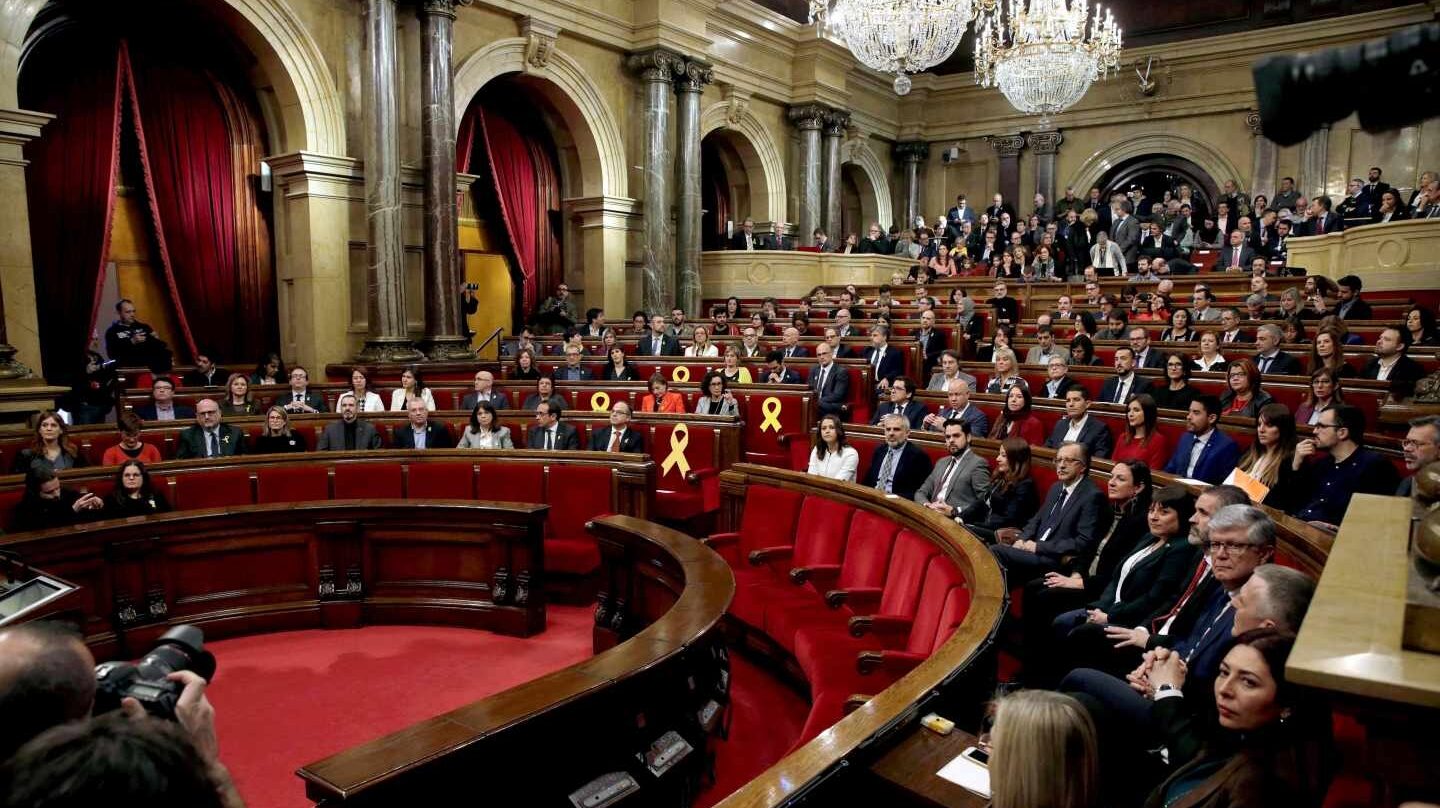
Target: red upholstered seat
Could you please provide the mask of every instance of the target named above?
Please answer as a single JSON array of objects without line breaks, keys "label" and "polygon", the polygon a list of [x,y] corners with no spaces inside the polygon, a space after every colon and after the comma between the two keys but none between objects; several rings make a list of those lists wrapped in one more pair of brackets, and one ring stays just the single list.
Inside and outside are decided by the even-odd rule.
[{"label": "red upholstered seat", "polygon": [[475,497],[474,484],[474,465],[468,462],[438,463],[417,462],[409,464],[407,468],[407,484],[406,489],[408,497],[414,499],[469,499]]},{"label": "red upholstered seat", "polygon": [[328,500],[330,496],[328,469],[322,466],[279,466],[258,469],[256,473],[257,503],[294,502]]},{"label": "red upholstered seat", "polygon": [[795,635],[801,626],[823,624],[843,628],[851,612],[832,609],[823,602],[824,594],[833,589],[879,591],[884,583],[894,541],[899,528],[894,522],[882,516],[865,511],[857,511],[851,520],[842,564],[836,565],[814,565],[803,569],[807,579],[802,586],[793,586],[781,596],[767,599],[764,616],[766,634],[793,653]]},{"label": "red upholstered seat", "polygon": [[789,568],[839,564],[844,554],[849,528],[855,509],[848,505],[820,497],[807,496],[802,504],[795,531],[793,545],[793,556],[776,572],[788,572]]},{"label": "red upholstered seat", "polygon": [[1038,497],[1043,500],[1050,489],[1058,480],[1053,466],[1036,463],[1031,463],[1030,472],[1031,479],[1035,486]]},{"label": "red upholstered seat", "polygon": [[334,469],[334,499],[402,498],[403,494],[402,483],[402,470],[400,464],[386,464],[367,463],[363,464],[337,464]]},{"label": "red upholstered seat", "polygon": [[543,494],[544,467],[539,464],[518,464],[501,461],[480,461],[476,495],[477,499],[536,503],[545,501]]},{"label": "red upholstered seat", "polygon": [[598,548],[585,526],[588,521],[598,516],[614,512],[613,495],[615,471],[608,467],[555,464],[547,467],[546,501],[550,506],[545,543],[546,569],[551,572],[584,575],[598,568],[600,560]]},{"label": "red upholstered seat", "polygon": [[767,547],[787,546],[792,542],[802,503],[802,494],[764,485],[748,487],[738,532],[713,534],[706,540],[731,566],[736,578],[737,589],[729,611],[732,616],[755,628],[763,627],[763,595],[757,591],[757,585],[776,583],[776,576],[768,566],[760,567],[751,566],[747,560],[750,552]]},{"label": "red upholstered seat", "polygon": [[23,497],[24,491],[23,487],[18,487],[0,494],[0,523],[8,528],[13,524],[14,514],[19,502]]},{"label": "red upholstered seat", "polygon": [[251,481],[251,472],[246,469],[209,470],[204,474],[176,474],[174,480],[172,507],[177,510],[189,510],[255,504]]},{"label": "red upholstered seat", "polygon": [[[687,425],[687,435],[677,439],[674,435],[676,424],[656,423],[648,431],[646,438],[650,454],[660,466],[657,470],[656,508],[659,516],[664,519],[685,520],[718,509],[720,503],[717,458],[718,443],[714,427],[706,425]],[[699,478],[690,483],[678,462],[667,469],[663,465],[675,449],[684,445],[684,454],[690,473]]]}]

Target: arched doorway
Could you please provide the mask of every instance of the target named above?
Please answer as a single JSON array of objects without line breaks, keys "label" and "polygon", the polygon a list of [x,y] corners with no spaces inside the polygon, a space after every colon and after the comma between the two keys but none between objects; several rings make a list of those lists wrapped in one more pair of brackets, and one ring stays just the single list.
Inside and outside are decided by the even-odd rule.
[{"label": "arched doorway", "polygon": [[701,237],[703,250],[722,250],[730,234],[739,230],[741,223],[747,218],[754,218],[762,222],[766,220],[766,211],[752,209],[752,184],[743,151],[749,144],[735,132],[720,129],[705,135],[701,143],[702,177],[702,224]]},{"label": "arched doorway", "polygon": [[[1157,202],[1162,200],[1166,191],[1174,191],[1180,184],[1189,184],[1195,197],[1203,204],[1205,210],[1213,210],[1213,202],[1217,195],[1218,185],[1207,171],[1193,161],[1180,156],[1161,154],[1148,154],[1134,157],[1117,164],[1103,175],[1099,182],[1103,198],[1109,198],[1109,194],[1141,189],[1145,199]],[[1135,211],[1138,216],[1148,216],[1150,211]]]},{"label": "arched doorway", "polygon": [[873,189],[868,188],[871,184],[868,177],[860,167],[852,163],[846,163],[841,166],[841,232],[834,235],[835,242],[842,243],[852,233],[862,238],[868,227],[869,222],[877,220],[878,211],[875,207]]},{"label": "arched doorway", "polygon": [[41,350],[49,378],[63,381],[77,372],[92,330],[103,333],[112,320],[115,301],[130,297],[171,348],[177,361],[189,361],[198,351],[219,359],[248,362],[279,345],[270,194],[260,188],[261,159],[272,152],[266,116],[254,87],[254,57],[212,6],[53,2],[36,14],[19,61],[18,89],[21,106],[57,116],[40,138],[26,145],[26,186]]}]

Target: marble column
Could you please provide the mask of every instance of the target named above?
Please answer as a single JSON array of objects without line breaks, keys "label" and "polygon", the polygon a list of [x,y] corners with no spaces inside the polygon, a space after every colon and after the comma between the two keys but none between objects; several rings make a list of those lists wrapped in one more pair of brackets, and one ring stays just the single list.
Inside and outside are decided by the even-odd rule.
[{"label": "marble column", "polygon": [[701,294],[700,263],[701,241],[701,151],[700,140],[701,95],[705,85],[713,81],[713,69],[703,62],[687,61],[676,81],[677,105],[676,126],[677,132],[676,177],[677,191],[676,232],[677,238],[675,304],[681,307],[692,317],[700,320]]},{"label": "marble column", "polygon": [[[1047,204],[1053,212],[1056,199],[1056,185],[1055,166],[1058,149],[1063,142],[1063,134],[1055,129],[1031,134],[1027,138],[1027,145],[1036,156],[1036,182],[1035,193],[1043,194]],[[1028,202],[1022,206],[1022,200],[1011,200],[1018,210],[1032,207]]]},{"label": "marble column", "polygon": [[989,140],[991,146],[999,158],[997,191],[1002,194],[1006,202],[1010,203],[1018,212],[1023,207],[1019,199],[1019,154],[1026,144],[1023,134],[992,136]]},{"label": "marble column", "polygon": [[809,104],[789,109],[789,119],[800,131],[800,145],[798,175],[797,243],[809,244],[814,229],[821,224],[821,129],[829,110],[821,105]]},{"label": "marble column", "polygon": [[823,131],[823,155],[824,177],[822,226],[833,244],[843,243],[843,237],[840,233],[842,216],[841,151],[851,116],[848,112],[836,110],[826,116]]},{"label": "marble column", "polygon": [[475,358],[463,328],[459,302],[460,271],[458,261],[455,121],[453,95],[453,32],[457,0],[424,0],[419,7],[421,27],[423,189],[425,352],[430,360],[441,361]]},{"label": "marble column", "polygon": [[1328,147],[1331,128],[1329,124],[1324,124],[1301,143],[1300,154],[1299,186],[1301,194],[1309,198],[1326,193],[1325,187],[1328,158]]},{"label": "marble column", "polygon": [[1261,117],[1258,111],[1253,111],[1246,114],[1245,122],[1252,135],[1253,144],[1252,167],[1250,182],[1251,195],[1263,195],[1268,199],[1273,200],[1276,187],[1276,178],[1278,158],[1278,146],[1263,134]]},{"label": "marble column", "polygon": [[673,247],[675,238],[672,216],[674,165],[672,106],[674,95],[672,81],[684,68],[684,59],[669,51],[657,49],[629,56],[628,67],[638,73],[644,85],[644,137],[642,162],[644,198],[643,231],[643,303],[646,310],[652,312],[668,311],[673,305],[676,285]]},{"label": "marble column", "polygon": [[406,307],[399,142],[398,79],[398,53],[395,0],[364,0],[366,45],[363,69],[364,123],[363,145],[367,222],[367,292],[368,296],[367,337],[357,360],[365,362],[406,362],[422,358],[409,337]]},{"label": "marble column", "polygon": [[905,187],[905,216],[902,230],[914,227],[917,218],[921,216],[919,169],[921,163],[929,158],[929,144],[922,141],[908,141],[895,144],[895,156],[902,161]]}]

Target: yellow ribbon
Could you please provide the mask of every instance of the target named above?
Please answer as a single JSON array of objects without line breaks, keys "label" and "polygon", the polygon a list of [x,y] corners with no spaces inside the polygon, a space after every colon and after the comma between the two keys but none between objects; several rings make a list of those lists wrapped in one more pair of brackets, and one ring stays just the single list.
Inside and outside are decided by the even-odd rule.
[{"label": "yellow ribbon", "polygon": [[778,433],[781,431],[781,424],[778,417],[782,410],[782,401],[777,397],[772,396],[764,400],[762,404],[762,411],[765,417],[760,428],[762,432],[772,429]]},{"label": "yellow ribbon", "polygon": [[672,381],[677,382],[688,382],[690,379],[690,372],[688,366],[681,365],[674,368],[672,372]]},{"label": "yellow ribbon", "polygon": [[682,423],[676,425],[673,429],[670,436],[671,451],[662,463],[662,477],[668,474],[673,467],[678,466],[682,477],[690,473],[690,467],[684,453],[689,444],[688,426]]},{"label": "yellow ribbon", "polygon": [[592,411],[599,412],[606,412],[610,404],[610,399],[607,392],[601,391],[593,394],[591,399]]}]

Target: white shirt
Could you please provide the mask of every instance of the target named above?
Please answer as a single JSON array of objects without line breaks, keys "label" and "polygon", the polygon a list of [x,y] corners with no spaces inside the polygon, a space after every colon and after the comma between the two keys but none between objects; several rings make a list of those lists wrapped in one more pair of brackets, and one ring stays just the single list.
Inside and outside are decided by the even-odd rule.
[{"label": "white shirt", "polygon": [[1398,363],[1400,355],[1398,354],[1387,362],[1384,360],[1377,361],[1377,379],[1382,381],[1387,380],[1392,370]]},{"label": "white shirt", "polygon": [[[1119,403],[1124,403],[1133,384],[1135,378],[1133,372],[1126,376],[1116,377],[1120,380],[1117,385],[1116,396],[1119,400]],[[1107,403],[1118,403],[1113,401]]]},{"label": "white shirt", "polygon": [[1117,578],[1116,589],[1116,603],[1121,602],[1125,579],[1133,568],[1141,561],[1158,550],[1164,544],[1156,544],[1152,544],[1141,550],[1134,553],[1123,562]]},{"label": "white shirt", "polygon": [[858,451],[854,447],[846,446],[841,449],[839,453],[827,452],[823,460],[818,458],[817,453],[813,448],[809,459],[808,473],[840,481],[855,482],[859,459]]},{"label": "white shirt", "polygon": [[684,355],[688,357],[716,357],[719,355],[718,346],[712,343],[705,346],[697,351],[697,347],[693,345],[685,347]]},{"label": "white shirt", "polygon": [[[357,409],[361,412],[376,412],[384,410],[383,403],[379,395],[371,391],[367,391],[363,400],[357,400]],[[339,401],[337,398],[335,412],[339,412]]]},{"label": "white shirt", "polygon": [[412,425],[412,435],[415,449],[422,449],[427,448],[426,445],[427,431],[424,429],[415,429]]},{"label": "white shirt", "polygon": [[[403,388],[392,391],[390,410],[395,411],[406,411],[407,407],[406,394]],[[428,411],[435,412],[436,406],[430,388],[425,388],[421,397],[425,403]]]},{"label": "white shirt", "polygon": [[1186,468],[1186,477],[1193,477],[1194,472],[1200,458],[1203,454],[1203,450],[1210,440],[1214,433],[1214,429],[1212,428],[1202,435],[1196,436]]},{"label": "white shirt", "polygon": [[1068,442],[1078,441],[1080,435],[1088,420],[1088,413],[1081,418],[1078,424],[1072,420],[1069,421],[1069,425],[1064,440]]}]

